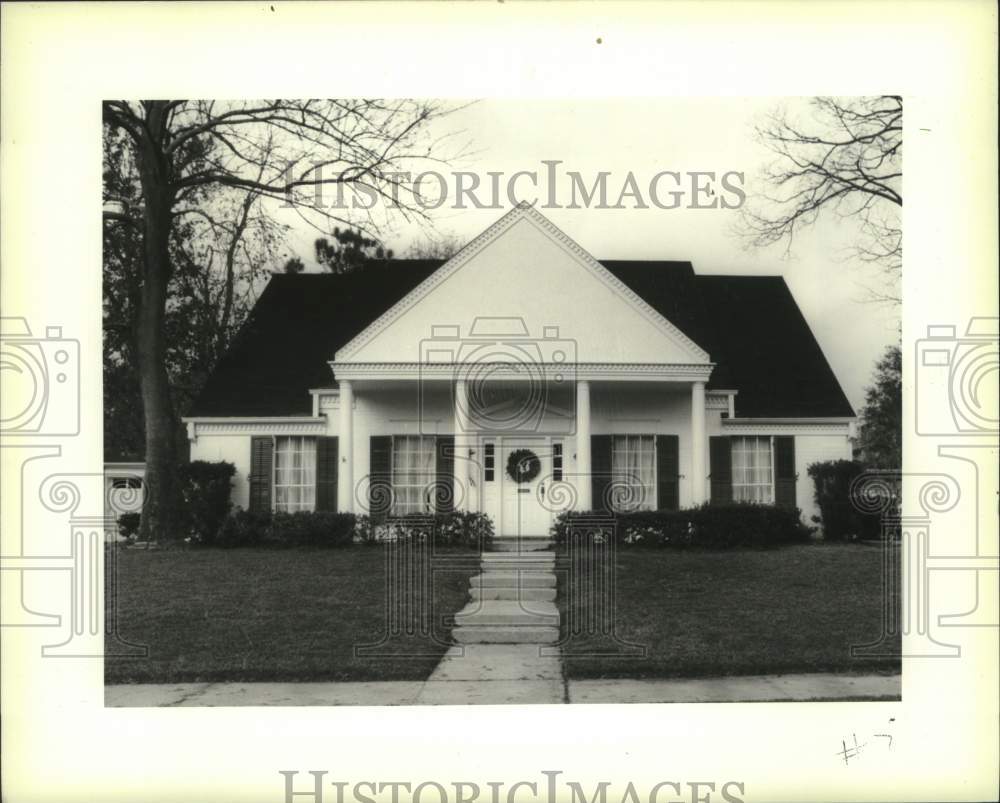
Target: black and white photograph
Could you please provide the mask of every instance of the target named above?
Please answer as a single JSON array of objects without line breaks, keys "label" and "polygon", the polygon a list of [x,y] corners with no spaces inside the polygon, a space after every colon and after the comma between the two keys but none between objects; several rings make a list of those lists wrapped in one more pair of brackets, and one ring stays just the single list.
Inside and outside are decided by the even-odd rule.
[{"label": "black and white photograph", "polygon": [[[900,631],[897,602],[881,577],[899,543],[869,499],[901,466],[900,304],[903,104],[898,96],[793,99],[512,103],[403,100],[104,101],[104,456],[115,503],[134,506],[117,517],[116,634],[147,654],[108,657],[108,705],[473,704],[899,699]],[[668,135],[654,122],[697,120]]]},{"label": "black and white photograph", "polygon": [[[112,781],[104,760],[58,759],[86,767],[77,787],[38,788],[25,757],[53,716],[15,721],[17,774],[4,799],[448,801],[459,803],[924,799],[974,800],[997,774],[995,687],[1000,585],[997,511],[1000,339],[996,292],[996,109],[969,105],[996,95],[996,52],[951,44],[939,62],[968,80],[961,97],[942,98],[943,73],[859,80],[859,64],[789,76],[769,41],[793,62],[809,48],[770,29],[700,76],[662,70],[682,57],[656,45],[655,30],[694,53],[685,33],[715,24],[656,4],[626,4],[617,23],[601,4],[484,4],[215,4],[201,23],[186,4],[115,4],[132,14],[103,27],[79,17],[89,3],[45,12],[4,5],[4,93],[12,106],[31,96],[9,64],[64,74],[71,54],[29,47],[73,19],[113,47],[85,66],[79,96],[5,121],[3,228],[3,639],[18,649],[3,694],[81,682],[72,728],[128,766]],[[979,47],[996,41],[996,10],[972,3],[923,8]],[[833,47],[804,13],[761,4],[771,21]],[[191,780],[139,791],[137,775],[176,761]],[[46,228],[40,194],[71,160],[82,176],[65,173]],[[386,62],[349,59],[381,24]],[[141,62],[183,41],[192,64]],[[817,15],[848,26],[851,4],[819,3]],[[881,3],[856,46],[888,30]],[[956,687],[971,700],[944,705],[930,690]],[[505,47],[524,58],[495,73]],[[933,785],[966,773],[966,790]],[[73,138],[56,120],[85,120]],[[892,42],[911,66],[916,45]]]}]

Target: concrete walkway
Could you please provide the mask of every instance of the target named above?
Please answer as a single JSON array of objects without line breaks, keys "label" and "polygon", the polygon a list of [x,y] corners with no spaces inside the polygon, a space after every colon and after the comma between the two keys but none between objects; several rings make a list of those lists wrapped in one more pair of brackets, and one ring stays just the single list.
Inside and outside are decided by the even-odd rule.
[{"label": "concrete walkway", "polygon": [[556,580],[551,542],[545,539],[526,541],[497,539],[492,550],[481,555],[481,573],[470,579],[470,602],[456,616],[452,635],[457,644],[446,653],[418,695],[417,704],[516,704],[565,702],[565,693],[561,662],[556,648],[540,649],[543,645],[554,645],[559,639],[560,616],[555,604]]},{"label": "concrete walkway", "polygon": [[[512,648],[478,644],[469,655],[477,661],[487,659],[492,649],[497,660],[489,681],[462,679],[461,662],[450,662],[450,678],[424,681],[293,683],[213,683],[112,685],[105,688],[106,707],[208,706],[326,706],[349,705],[485,704],[588,703],[606,704],[705,703],[838,700],[899,700],[901,696],[901,676],[816,674],[665,680],[564,680],[554,674],[553,664],[546,660],[539,661],[522,647]],[[519,673],[508,671],[513,662],[501,659],[499,650],[514,650],[507,656],[513,660],[515,652],[526,660]],[[502,677],[520,673],[521,677]]]}]

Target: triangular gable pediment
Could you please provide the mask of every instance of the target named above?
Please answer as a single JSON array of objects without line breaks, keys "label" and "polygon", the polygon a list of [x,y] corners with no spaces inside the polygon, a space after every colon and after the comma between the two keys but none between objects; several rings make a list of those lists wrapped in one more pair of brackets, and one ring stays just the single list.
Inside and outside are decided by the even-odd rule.
[{"label": "triangular gable pediment", "polygon": [[[708,364],[708,354],[530,205],[520,205],[490,227],[336,353],[337,363],[406,363],[447,361],[447,354],[456,354],[455,361],[516,361],[522,345],[545,362],[692,364]],[[491,348],[489,342],[502,342],[515,347]]]}]

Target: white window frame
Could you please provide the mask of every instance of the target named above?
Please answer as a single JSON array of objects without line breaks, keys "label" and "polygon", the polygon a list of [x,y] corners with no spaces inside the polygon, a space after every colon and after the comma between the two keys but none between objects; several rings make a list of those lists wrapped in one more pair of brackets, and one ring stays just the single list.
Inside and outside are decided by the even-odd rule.
[{"label": "white window frame", "polygon": [[[731,437],[730,460],[731,464],[730,469],[732,488],[732,498],[734,502],[749,502],[761,504],[775,504],[776,474],[774,437],[765,435],[740,435]],[[766,441],[769,449],[769,480],[767,484],[760,482],[737,482],[735,457],[737,442],[745,442],[754,439],[757,449],[762,441]],[[741,498],[738,492],[738,488],[767,488],[764,499],[748,498]]]},{"label": "white window frame", "polygon": [[[276,512],[288,512],[315,511],[317,474],[316,465],[316,455],[317,445],[315,436],[291,435],[293,436],[274,436],[272,467],[272,509]],[[289,482],[279,482],[279,453],[291,453],[312,454],[311,474],[311,481]],[[279,489],[300,488],[299,500],[295,503],[279,502]],[[288,471],[296,470],[302,472],[301,480],[307,480],[311,472],[305,462],[300,469],[284,468]],[[293,441],[300,448],[281,452],[281,445],[286,442],[290,445]],[[307,443],[311,444],[311,451],[305,448]]]},{"label": "white window frame", "polygon": [[[389,514],[393,516],[418,515],[433,512],[433,502],[427,490],[436,482],[436,448],[437,440],[435,436],[410,435],[393,435],[390,452],[390,479],[392,490],[392,508]],[[429,469],[426,475],[422,472],[402,472],[415,475],[407,478],[409,482],[400,482],[396,463],[397,453],[397,444],[402,442],[409,444],[416,442],[418,453],[430,454]],[[405,502],[400,501],[400,488],[409,491]],[[413,489],[417,489],[416,502],[411,499]]]},{"label": "white window frame", "polygon": [[[656,436],[652,434],[611,434],[611,450],[612,482],[616,485],[624,484],[630,487],[640,487],[644,489],[641,503],[629,507],[627,511],[620,509],[621,513],[642,510],[655,510],[657,506],[657,492],[658,482],[657,471]],[[625,439],[626,457],[632,446],[632,439],[641,447],[644,440],[650,444],[650,452],[652,456],[652,470],[648,483],[640,481],[639,483],[628,482],[622,483],[621,478],[614,475],[616,443],[619,439]],[[640,458],[639,463],[641,468],[642,462]],[[626,464],[630,463],[626,458]]]}]

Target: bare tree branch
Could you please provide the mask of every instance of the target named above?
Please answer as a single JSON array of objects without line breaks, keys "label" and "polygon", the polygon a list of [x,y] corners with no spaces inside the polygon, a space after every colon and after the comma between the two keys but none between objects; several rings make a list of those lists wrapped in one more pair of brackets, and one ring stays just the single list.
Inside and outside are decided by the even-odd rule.
[{"label": "bare tree branch", "polygon": [[898,286],[902,263],[901,211],[902,203],[902,100],[897,95],[846,99],[822,97],[811,100],[811,119],[802,123],[784,110],[776,110],[756,130],[757,139],[778,157],[764,169],[761,178],[765,189],[743,206],[740,233],[750,247],[765,247],[784,242],[786,255],[791,250],[796,234],[826,213],[857,221],[859,236],[851,254],[860,261],[882,267],[884,288],[874,291],[879,300],[898,300]]}]

